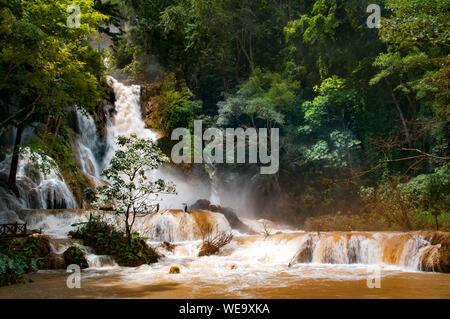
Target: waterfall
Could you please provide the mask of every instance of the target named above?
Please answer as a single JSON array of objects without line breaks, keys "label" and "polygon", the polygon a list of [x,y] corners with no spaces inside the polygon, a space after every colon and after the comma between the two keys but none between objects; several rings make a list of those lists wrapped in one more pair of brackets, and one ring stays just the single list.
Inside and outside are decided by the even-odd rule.
[{"label": "waterfall", "polygon": [[[290,265],[301,263],[336,264],[359,264],[376,265],[385,264],[402,266],[408,269],[417,270],[421,270],[427,268],[427,264],[434,256],[435,250],[440,248],[440,245],[433,245],[419,233],[391,233],[381,232],[371,233],[367,232],[355,233],[333,233],[306,233],[299,236],[299,240],[297,251],[295,255],[290,262]],[[431,250],[431,253],[425,254]]]},{"label": "waterfall", "polygon": [[[156,142],[159,134],[147,128],[142,117],[140,98],[140,85],[126,85],[118,81],[112,77],[107,76],[108,84],[114,92],[116,100],[115,103],[115,112],[110,121],[107,122],[107,136],[108,150],[104,158],[104,166],[107,166],[114,155],[115,150],[117,150],[116,141],[119,135],[129,136],[130,134],[134,134],[138,137],[151,139]],[[160,195],[161,204],[161,208],[181,208],[183,203],[192,203],[201,198],[210,198],[211,189],[209,185],[205,185],[196,180],[180,176],[173,170],[166,166],[148,173],[155,179],[161,178],[168,182],[170,181],[175,183],[177,190],[177,195]]]},{"label": "waterfall", "polygon": [[95,177],[100,177],[101,169],[100,163],[101,161],[101,155],[99,151],[102,147],[103,144],[97,134],[97,130],[94,119],[87,113],[82,112],[78,107],[76,111],[79,132],[77,141],[80,158],[81,169],[85,173]]},{"label": "waterfall", "polygon": [[[133,229],[151,241],[159,242],[164,241],[173,242],[198,240],[202,239],[205,230],[210,230],[210,235],[214,236],[232,231],[228,222],[222,214],[205,211],[190,211],[187,213],[181,210],[163,210],[156,213],[137,217]],[[72,226],[75,224],[88,221],[90,215],[95,216],[100,216],[109,224],[121,230],[125,229],[123,217],[112,213],[96,211],[76,210],[38,210],[36,211],[21,211],[19,214],[21,219],[28,224],[30,229],[40,229],[44,233],[54,238],[61,239],[67,239],[69,232],[76,230],[78,226]]]},{"label": "waterfall", "polygon": [[[419,232],[327,232],[279,231],[268,236],[264,234],[252,235],[242,234],[232,229],[226,219],[222,214],[205,211],[162,210],[153,214],[137,217],[133,230],[137,231],[144,237],[148,238],[147,242],[156,248],[171,260],[170,258],[197,258],[205,229],[210,229],[212,237],[232,232],[235,236],[231,243],[222,248],[219,256],[199,258],[214,258],[218,262],[242,263],[250,265],[264,265],[272,267],[291,267],[295,269],[310,265],[320,267],[327,265],[359,265],[364,268],[373,265],[385,267],[394,267],[398,270],[412,271],[429,270],[436,271],[436,261],[440,258],[441,244],[432,243],[430,238]],[[102,216],[105,221],[119,229],[124,229],[123,218],[112,213],[96,211],[77,210],[37,211],[21,211],[18,216],[32,228],[42,230],[42,232],[63,243],[60,248],[54,250],[60,252],[71,245],[67,237],[69,232],[77,229],[74,224],[88,221],[89,215]],[[107,257],[97,257],[86,248],[92,265],[111,265]],[[160,247],[162,241],[174,243],[176,249],[169,251]]]},{"label": "waterfall", "polygon": [[[48,156],[43,160],[41,157],[33,158],[30,149],[26,148],[22,151],[19,161],[16,179],[16,184],[19,190],[20,198],[17,198],[2,188],[0,195],[2,199],[0,206],[0,211],[17,211],[24,208],[41,208],[46,209],[69,208],[78,208],[77,203],[64,178],[57,167],[53,165],[48,167],[48,171],[44,172],[36,167],[36,165],[43,165],[44,160],[49,163],[54,161]],[[0,172],[4,177],[8,176],[12,156],[10,153],[5,160],[0,165]]]}]

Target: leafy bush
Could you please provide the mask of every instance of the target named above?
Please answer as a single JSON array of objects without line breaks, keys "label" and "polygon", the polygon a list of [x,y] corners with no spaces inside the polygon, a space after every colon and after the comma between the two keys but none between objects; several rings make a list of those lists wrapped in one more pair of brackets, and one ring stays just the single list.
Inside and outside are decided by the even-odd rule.
[{"label": "leafy bush", "polygon": [[143,100],[144,102],[144,118],[147,125],[169,136],[174,129],[179,127],[188,128],[192,125],[193,121],[201,110],[202,106],[201,101],[195,100],[195,96],[183,81],[179,81],[173,73],[164,75],[163,80],[144,86]]},{"label": "leafy bush", "polygon": [[7,238],[0,239],[0,286],[9,285],[21,282],[32,281],[25,277],[24,274],[37,270],[40,262],[37,257],[41,257],[46,253],[48,253],[48,249],[46,249],[41,237],[30,236],[26,238],[5,239]]},{"label": "leafy bush", "polygon": [[84,253],[80,248],[75,246],[70,246],[65,252],[64,250],[63,256],[65,261],[67,265],[73,264],[77,264],[78,265],[82,268],[87,268],[89,267]]},{"label": "leafy bush", "polygon": [[139,237],[138,234],[134,233],[131,242],[131,246],[128,242],[125,233],[117,230],[112,226],[108,224],[99,216],[91,216],[90,220],[87,223],[83,223],[81,228],[71,234],[73,238],[82,239],[84,244],[93,248],[96,254],[103,255],[112,255],[118,264],[122,266],[126,266],[135,267],[144,264],[156,263],[159,257],[154,250],[145,243],[144,239]]}]

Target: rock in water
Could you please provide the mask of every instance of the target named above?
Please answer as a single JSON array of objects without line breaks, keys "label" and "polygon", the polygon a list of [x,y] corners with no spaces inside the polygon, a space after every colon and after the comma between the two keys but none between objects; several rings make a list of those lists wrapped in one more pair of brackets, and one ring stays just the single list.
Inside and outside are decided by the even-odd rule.
[{"label": "rock in water", "polygon": [[189,210],[208,210],[213,212],[217,212],[223,214],[228,221],[232,229],[235,229],[242,232],[249,234],[257,234],[241,221],[236,214],[231,208],[218,206],[214,205],[211,205],[210,201],[205,199],[201,199],[196,201],[193,205],[189,206]]},{"label": "rock in water", "polygon": [[208,208],[211,204],[209,200],[203,199],[199,199],[201,200],[197,200],[194,204],[189,206],[189,209],[192,210],[207,210]]},{"label": "rock in water", "polygon": [[89,266],[84,253],[80,248],[74,246],[70,246],[63,254],[63,258],[67,265],[75,264],[79,265],[81,269],[88,268]]},{"label": "rock in water", "polygon": [[445,273],[450,273],[450,234],[447,232],[438,231],[430,232],[423,231],[422,235],[424,239],[430,242],[432,246],[428,247],[423,253],[420,259],[420,269],[427,271],[437,271]]},{"label": "rock in water", "polygon": [[177,266],[171,266],[170,271],[169,269],[169,274],[179,274],[180,272],[180,268]]}]

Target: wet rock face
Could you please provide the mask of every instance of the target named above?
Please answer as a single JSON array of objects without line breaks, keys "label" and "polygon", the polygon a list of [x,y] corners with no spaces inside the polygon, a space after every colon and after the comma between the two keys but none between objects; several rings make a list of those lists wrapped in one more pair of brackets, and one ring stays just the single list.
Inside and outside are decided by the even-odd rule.
[{"label": "wet rock face", "polygon": [[429,241],[432,245],[424,251],[420,259],[420,266],[421,270],[428,271],[436,271],[446,273],[450,273],[450,234],[447,232],[436,231],[434,232],[422,232],[424,239]]},{"label": "wet rock face", "polygon": [[313,244],[314,246],[313,240],[311,237],[307,237],[309,238],[303,243],[298,252],[294,257],[292,261],[288,265],[291,266],[296,263],[308,263],[312,262],[313,254]]},{"label": "wet rock face", "polygon": [[232,229],[235,229],[242,232],[249,234],[257,234],[239,219],[234,211],[230,208],[213,205],[211,205],[210,201],[205,199],[201,199],[196,201],[193,205],[189,206],[189,210],[208,210],[213,212],[217,212],[223,214],[228,221]]},{"label": "wet rock face", "polygon": [[45,235],[35,234],[31,236],[38,238],[39,242],[39,244],[36,252],[39,257],[43,257],[48,255],[50,252],[51,251],[50,238],[47,236]]},{"label": "wet rock face", "polygon": [[141,91],[140,95],[141,99],[141,109],[143,117],[145,123],[148,127],[163,128],[162,122],[164,119],[164,113],[168,106],[162,95],[163,91],[163,82],[156,82],[151,84],[141,84]]},{"label": "wet rock face", "polygon": [[42,266],[39,268],[44,270],[61,269],[65,269],[66,267],[66,263],[64,258],[62,254],[50,253],[50,254],[44,257]]}]

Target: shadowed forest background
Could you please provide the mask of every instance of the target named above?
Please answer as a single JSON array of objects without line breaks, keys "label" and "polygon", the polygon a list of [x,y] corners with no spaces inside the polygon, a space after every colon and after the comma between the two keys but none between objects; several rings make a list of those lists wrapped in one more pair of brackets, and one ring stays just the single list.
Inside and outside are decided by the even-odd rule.
[{"label": "shadowed forest background", "polygon": [[[105,126],[103,101],[114,99],[106,84],[104,58],[118,76],[142,85],[142,112],[147,125],[160,133],[159,147],[170,156],[172,130],[178,127],[192,128],[194,119],[203,119],[203,129],[210,127],[278,127],[280,131],[280,171],[273,175],[260,175],[258,164],[217,164],[215,179],[221,189],[245,193],[248,199],[246,208],[257,216],[292,224],[307,230],[406,230],[435,228],[435,212],[441,213],[437,218],[441,230],[450,230],[449,102],[450,56],[449,44],[450,4],[449,0],[311,0],[307,1],[191,0],[120,0],[34,1],[0,0],[0,134],[2,139],[1,160],[15,148],[16,154],[24,146],[54,159],[81,206],[88,202],[90,182],[79,172],[71,141],[77,130],[73,113],[74,105],[81,107],[94,117],[101,137]],[[66,28],[67,6],[74,3],[81,7],[81,28]],[[366,6],[376,2],[381,8],[381,28],[368,28]],[[211,166],[187,164],[177,168],[186,174],[208,180]],[[25,128],[40,123],[38,136],[25,143],[20,137]],[[15,192],[14,156],[9,178],[1,182]],[[101,41],[111,41],[111,50],[95,50]]]}]

